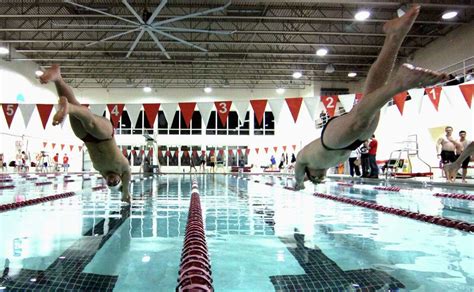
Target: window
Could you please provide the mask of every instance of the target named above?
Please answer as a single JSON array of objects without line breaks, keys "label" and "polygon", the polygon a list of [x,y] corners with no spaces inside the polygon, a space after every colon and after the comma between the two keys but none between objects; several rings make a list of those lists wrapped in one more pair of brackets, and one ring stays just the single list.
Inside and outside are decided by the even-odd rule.
[{"label": "window", "polygon": [[158,134],[168,134],[168,123],[165,116],[163,111],[159,111],[158,116]]},{"label": "window", "polygon": [[206,130],[206,134],[209,135],[215,135],[216,133],[216,112],[214,111],[212,111],[210,115],[209,121],[208,121]]},{"label": "window", "polygon": [[254,114],[254,135],[274,135],[275,130],[273,129],[275,128],[274,119],[273,113],[266,111],[263,116],[262,122],[259,126],[256,116]]},{"label": "window", "polygon": [[171,129],[169,130],[169,134],[179,134],[179,122],[180,116],[181,116],[179,111],[176,111],[171,125]]}]

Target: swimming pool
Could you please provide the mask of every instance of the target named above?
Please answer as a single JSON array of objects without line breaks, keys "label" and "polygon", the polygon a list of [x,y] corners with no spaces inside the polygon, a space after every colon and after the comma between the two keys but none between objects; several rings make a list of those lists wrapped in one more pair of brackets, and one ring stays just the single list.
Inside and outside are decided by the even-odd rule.
[{"label": "swimming pool", "polygon": [[[435,188],[411,189],[405,186],[400,193],[373,190],[373,185],[362,184],[346,187],[332,181],[298,192],[283,189],[287,180],[269,176],[197,175],[208,246],[212,267],[213,286],[216,291],[316,291],[377,291],[471,291],[474,277],[474,234],[312,196],[314,191],[369,201],[388,206],[456,219],[474,223],[474,202],[434,197],[433,193],[454,191]],[[136,176],[132,188],[134,200],[131,208],[121,206],[119,194],[100,189],[93,192],[91,188],[102,181],[93,176],[85,181],[83,176],[73,175],[64,182],[64,176],[51,177],[52,184],[35,186],[35,182],[49,179],[45,176],[32,180],[11,174],[13,188],[0,190],[0,204],[47,195],[74,191],[74,196],[0,213],[0,261],[3,265],[3,274],[0,284],[6,291],[21,291],[58,288],[91,291],[170,291],[175,290],[191,192],[191,175],[167,175],[141,180]]]}]

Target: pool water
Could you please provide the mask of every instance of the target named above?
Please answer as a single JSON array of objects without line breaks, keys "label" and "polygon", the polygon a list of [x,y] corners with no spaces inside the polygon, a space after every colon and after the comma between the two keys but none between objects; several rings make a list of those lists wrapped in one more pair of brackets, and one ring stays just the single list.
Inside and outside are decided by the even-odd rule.
[{"label": "pool water", "polygon": [[[434,188],[415,189],[403,186],[401,193],[374,190],[372,185],[358,185],[343,187],[332,181],[297,192],[284,189],[287,180],[269,176],[197,175],[202,210],[212,268],[213,288],[218,291],[474,291],[474,234],[312,196],[313,191],[374,202],[389,207],[393,207],[470,222],[474,222],[474,202],[431,196],[437,192],[469,193],[465,191]],[[0,281],[0,289],[8,291],[78,291],[175,291],[191,193],[191,175],[164,175],[144,179],[138,176],[132,185],[133,202],[130,208],[119,203],[120,194],[104,190],[94,191],[90,188],[101,183],[100,179],[93,177],[89,180],[72,175],[74,182],[65,183],[61,176],[52,178],[52,185],[37,186],[21,177],[13,175],[15,188],[0,190],[0,204],[71,191],[77,192],[72,197],[0,213],[0,267],[3,271]]]}]

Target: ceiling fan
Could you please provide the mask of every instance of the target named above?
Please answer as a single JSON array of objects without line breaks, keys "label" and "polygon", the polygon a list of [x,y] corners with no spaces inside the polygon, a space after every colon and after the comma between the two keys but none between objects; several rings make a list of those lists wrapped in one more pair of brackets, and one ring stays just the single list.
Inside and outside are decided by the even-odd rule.
[{"label": "ceiling fan", "polygon": [[[70,0],[64,0],[64,2],[81,8],[99,13],[128,23],[128,25],[84,25],[87,27],[111,27],[130,28],[124,32],[119,33],[88,44],[85,46],[91,46],[101,42],[107,41],[128,34],[138,32],[137,36],[133,42],[127,53],[126,58],[130,56],[145,33],[149,34],[158,47],[168,59],[172,59],[155,34],[156,33],[162,36],[175,40],[180,43],[205,52],[209,50],[175,36],[167,32],[194,32],[214,34],[227,35],[233,34],[236,31],[219,31],[198,29],[174,27],[164,25],[167,24],[185,19],[220,11],[225,9],[232,3],[229,2],[223,6],[203,11],[171,18],[160,21],[154,22],[155,19],[167,3],[167,0],[162,0],[151,15],[148,13],[144,13],[144,17],[140,16],[133,7],[129,4],[127,0],[120,0],[135,17],[136,21],[131,20],[80,4],[74,2]],[[66,26],[79,26],[77,25],[63,25]]]}]

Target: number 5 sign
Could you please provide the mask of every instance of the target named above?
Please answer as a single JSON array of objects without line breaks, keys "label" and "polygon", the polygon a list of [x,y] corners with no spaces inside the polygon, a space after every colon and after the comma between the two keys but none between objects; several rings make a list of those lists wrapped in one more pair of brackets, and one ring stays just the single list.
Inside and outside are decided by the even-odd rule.
[{"label": "number 5 sign", "polygon": [[9,128],[10,128],[12,121],[18,107],[18,104],[2,104],[3,111]]}]

